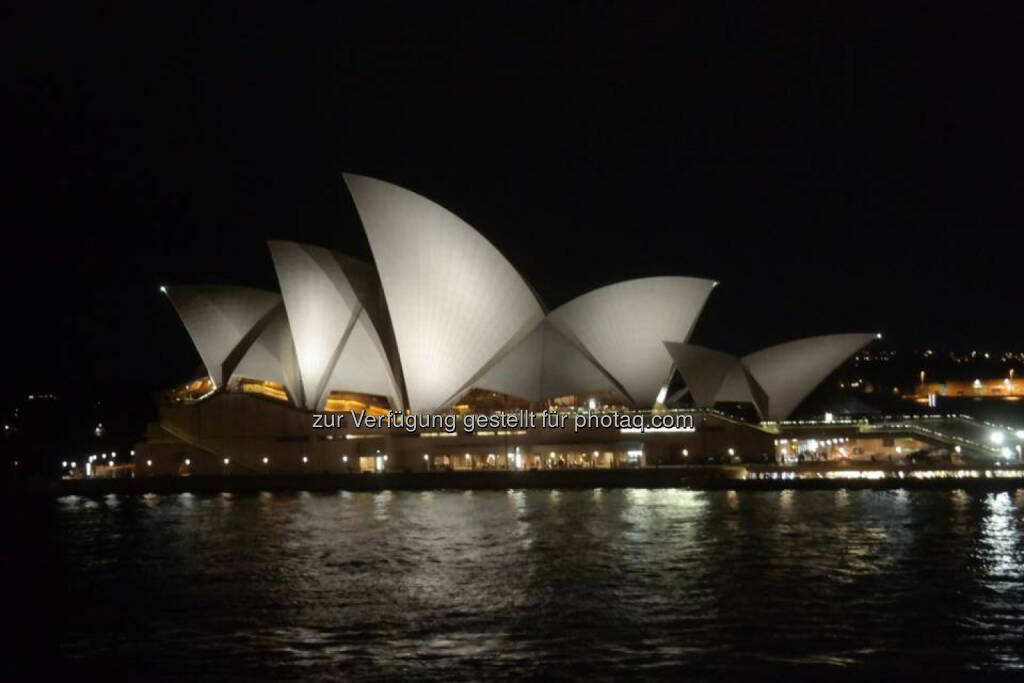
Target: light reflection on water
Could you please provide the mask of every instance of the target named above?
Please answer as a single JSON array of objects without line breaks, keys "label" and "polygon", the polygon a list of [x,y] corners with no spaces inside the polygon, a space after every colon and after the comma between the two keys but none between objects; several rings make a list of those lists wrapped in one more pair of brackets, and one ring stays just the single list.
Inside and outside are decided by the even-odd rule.
[{"label": "light reflection on water", "polygon": [[829,674],[862,666],[917,673],[925,669],[1024,669],[1024,495],[1004,493],[873,491],[710,492],[606,489],[581,491],[416,492],[182,495],[59,499],[55,504],[54,531],[68,585],[67,624],[61,638],[61,653],[81,671],[122,666],[144,678],[179,679],[183,677],[314,680],[406,677],[465,680],[559,676],[672,678],[680,674]]}]

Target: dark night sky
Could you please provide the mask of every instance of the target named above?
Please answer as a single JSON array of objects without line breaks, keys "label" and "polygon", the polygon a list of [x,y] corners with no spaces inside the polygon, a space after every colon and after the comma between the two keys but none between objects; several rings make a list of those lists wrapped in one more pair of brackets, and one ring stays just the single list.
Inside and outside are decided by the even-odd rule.
[{"label": "dark night sky", "polygon": [[693,341],[740,352],[804,334],[881,329],[892,341],[1022,348],[1020,201],[1024,197],[1021,10],[915,3],[892,5],[677,3],[675,8],[621,3],[535,3],[502,8],[410,9],[427,3],[390,3],[193,7],[181,3],[17,4],[3,18],[3,86],[6,103],[3,282],[7,389],[40,391],[92,384],[153,389],[184,379],[199,360],[158,285],[162,283],[230,283],[276,288],[265,239],[305,240],[368,258],[369,251],[339,174],[345,169],[390,180],[436,200],[478,228],[517,266],[551,308],[593,287],[628,278],[666,273],[720,279]]}]

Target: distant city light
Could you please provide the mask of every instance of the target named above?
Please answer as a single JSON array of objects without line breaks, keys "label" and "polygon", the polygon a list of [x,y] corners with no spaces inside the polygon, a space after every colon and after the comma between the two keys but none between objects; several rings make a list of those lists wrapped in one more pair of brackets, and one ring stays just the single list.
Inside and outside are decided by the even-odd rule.
[{"label": "distant city light", "polygon": [[262,460],[263,464],[267,464],[269,461],[268,457],[263,457]]},{"label": "distant city light", "polygon": [[161,285],[159,288],[159,290],[160,292],[165,294],[167,293],[167,289],[166,286]]},{"label": "distant city light", "polygon": [[152,460],[147,460],[147,466],[152,466]]},{"label": "distant city light", "polygon": [[1005,436],[1003,432],[994,431],[990,435],[990,441],[995,444],[999,445],[1003,444],[1005,440]]},{"label": "distant city light", "polygon": [[303,456],[302,458],[302,462],[304,463],[308,463],[308,458],[307,456]]},{"label": "distant city light", "polygon": [[184,462],[184,463],[186,466],[190,466],[191,462],[190,459],[186,458]]},{"label": "distant city light", "polygon": [[223,461],[224,465],[228,465],[230,463],[230,459],[225,457]]}]

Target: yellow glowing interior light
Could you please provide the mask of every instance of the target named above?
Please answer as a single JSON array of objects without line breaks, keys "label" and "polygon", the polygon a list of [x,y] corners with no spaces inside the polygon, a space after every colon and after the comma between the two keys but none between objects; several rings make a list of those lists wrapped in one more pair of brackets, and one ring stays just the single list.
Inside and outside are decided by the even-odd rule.
[{"label": "yellow glowing interior light", "polygon": [[239,384],[239,388],[242,393],[254,394],[284,402],[289,401],[285,387],[279,383],[267,380],[260,380],[242,379]]}]

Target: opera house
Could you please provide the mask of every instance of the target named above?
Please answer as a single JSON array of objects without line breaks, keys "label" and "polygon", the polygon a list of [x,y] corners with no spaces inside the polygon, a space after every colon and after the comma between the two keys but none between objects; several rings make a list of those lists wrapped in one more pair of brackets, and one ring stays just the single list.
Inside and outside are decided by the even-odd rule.
[{"label": "opera house", "polygon": [[[610,283],[549,311],[513,265],[482,234],[443,207],[411,191],[378,179],[344,175],[374,258],[370,264],[322,247],[285,241],[268,243],[280,292],[223,285],[162,287],[193,341],[206,372],[161,396],[160,416],[134,451],[135,476],[309,472],[358,472],[663,467],[709,462],[778,462],[797,457],[893,457],[930,443],[921,433],[831,424],[830,431],[785,422],[810,392],[847,359],[875,338],[875,333],[834,334],[793,341],[738,357],[689,343],[690,334],[717,282],[693,277],[665,276]],[[610,426],[519,429],[368,428],[349,419],[323,420],[350,411],[371,415],[462,415],[568,413],[691,414],[692,429],[634,429]],[[715,406],[746,405],[754,419],[741,420]]]}]

